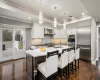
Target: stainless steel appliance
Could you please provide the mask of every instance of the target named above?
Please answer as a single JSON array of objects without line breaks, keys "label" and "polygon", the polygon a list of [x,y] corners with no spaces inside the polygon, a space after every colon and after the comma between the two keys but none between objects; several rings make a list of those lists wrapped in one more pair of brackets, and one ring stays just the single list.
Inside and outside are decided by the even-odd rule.
[{"label": "stainless steel appliance", "polygon": [[50,29],[44,28],[44,34],[47,35],[54,35],[55,34],[53,29]]},{"label": "stainless steel appliance", "polygon": [[68,46],[76,47],[75,46],[75,34],[71,35],[69,35],[68,38]]},{"label": "stainless steel appliance", "polygon": [[85,26],[81,27],[78,27],[77,30],[77,46],[80,47],[80,59],[86,60],[90,61],[91,59],[91,26]]}]

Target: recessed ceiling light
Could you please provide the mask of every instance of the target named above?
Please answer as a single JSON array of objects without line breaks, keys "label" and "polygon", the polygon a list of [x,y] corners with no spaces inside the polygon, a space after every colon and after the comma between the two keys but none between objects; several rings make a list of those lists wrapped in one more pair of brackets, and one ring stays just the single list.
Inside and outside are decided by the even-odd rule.
[{"label": "recessed ceiling light", "polygon": [[55,6],[54,9],[57,9],[57,6]]},{"label": "recessed ceiling light", "polygon": [[30,21],[31,18],[32,17],[28,17]]},{"label": "recessed ceiling light", "polygon": [[71,20],[74,20],[74,17],[72,16],[70,16]]},{"label": "recessed ceiling light", "polygon": [[68,13],[66,12],[62,13],[65,15]]},{"label": "recessed ceiling light", "polygon": [[82,13],[82,16],[86,15],[84,14],[86,13]]},{"label": "recessed ceiling light", "polygon": [[54,10],[56,10],[60,7],[57,5],[52,5],[52,9]]}]

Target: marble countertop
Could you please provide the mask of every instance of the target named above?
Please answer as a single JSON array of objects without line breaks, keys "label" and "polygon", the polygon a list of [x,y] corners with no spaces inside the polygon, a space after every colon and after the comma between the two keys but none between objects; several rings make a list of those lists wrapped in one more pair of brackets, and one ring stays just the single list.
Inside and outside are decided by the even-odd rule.
[{"label": "marble countertop", "polygon": [[42,56],[46,56],[48,51],[49,52],[50,52],[58,50],[60,54],[62,51],[62,49],[70,48],[70,46],[62,46],[59,48],[52,47],[46,48],[46,51],[40,51],[40,49],[28,50],[26,50],[26,54],[29,54],[34,57]]}]

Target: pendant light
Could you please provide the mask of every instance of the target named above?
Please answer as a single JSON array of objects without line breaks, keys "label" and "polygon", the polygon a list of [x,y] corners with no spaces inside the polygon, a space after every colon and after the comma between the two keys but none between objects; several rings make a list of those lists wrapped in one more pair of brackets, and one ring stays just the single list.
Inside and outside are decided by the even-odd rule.
[{"label": "pendant light", "polygon": [[[54,21],[54,27],[57,27],[57,18],[55,16]],[[54,6],[54,10],[58,9],[57,8],[57,6]]]},{"label": "pendant light", "polygon": [[44,21],[43,20],[43,14],[41,10],[39,13],[39,22],[41,25]]},{"label": "pendant light", "polygon": [[54,18],[54,27],[57,27],[57,20],[58,19]]},{"label": "pendant light", "polygon": [[63,25],[64,31],[66,28],[66,23],[64,19]]},{"label": "pendant light", "polygon": [[[39,22],[41,25],[44,21],[43,20],[43,13],[40,9],[39,16]],[[42,9],[41,2],[42,0],[40,0],[40,6]]]}]

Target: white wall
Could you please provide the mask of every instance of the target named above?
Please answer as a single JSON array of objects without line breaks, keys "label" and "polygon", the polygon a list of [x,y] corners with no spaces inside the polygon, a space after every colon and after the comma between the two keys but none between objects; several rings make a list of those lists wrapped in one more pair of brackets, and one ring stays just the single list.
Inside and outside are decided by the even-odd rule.
[{"label": "white wall", "polygon": [[87,25],[91,25],[92,24],[92,20],[90,19],[88,20],[87,20],[75,23],[67,25],[67,29],[71,29],[77,27],[86,26]]},{"label": "white wall", "polygon": [[2,28],[0,26],[0,60],[2,56],[1,52],[2,54]]},{"label": "white wall", "polygon": [[31,28],[27,28],[26,31],[26,49],[29,49],[31,46]]},{"label": "white wall", "polygon": [[44,38],[44,29],[43,24],[35,23],[34,22],[32,28],[31,33],[31,37],[34,38]]},{"label": "white wall", "polygon": [[23,28],[31,28],[32,27],[32,23],[27,23],[19,21],[9,19],[1,17],[0,18],[0,23],[3,24],[14,25],[12,26],[16,25],[14,26],[19,26]]},{"label": "white wall", "polygon": [[[25,23],[26,22],[16,21],[16,20],[11,20],[12,19],[2,18],[2,17],[0,17],[0,28],[2,27],[7,27],[7,28],[16,28],[17,26],[18,28],[30,28],[31,29],[32,25],[31,23]],[[26,45],[26,47],[29,47],[30,44],[30,42],[28,42],[26,41],[28,45]],[[27,32],[26,35],[28,35]],[[0,44],[0,46],[3,44]],[[30,40],[32,39],[30,38]],[[30,36],[32,36],[30,35]],[[0,29],[1,30],[1,29]],[[1,35],[1,34],[0,34]],[[29,37],[29,36],[28,36]],[[26,37],[27,38],[27,37]],[[1,39],[1,38],[0,39]],[[29,39],[29,38],[28,38]],[[27,39],[26,39],[27,40]],[[29,40],[28,41],[29,41]],[[1,51],[1,50],[0,51]]]},{"label": "white wall", "polygon": [[97,34],[96,31],[97,33],[97,28],[96,23],[94,19],[92,19],[91,32],[91,60],[94,61],[96,60],[96,47],[97,49],[96,45],[96,41],[97,37],[96,39]]},{"label": "white wall", "polygon": [[50,35],[45,35],[44,38],[44,43],[51,43],[52,40],[52,36]]}]

